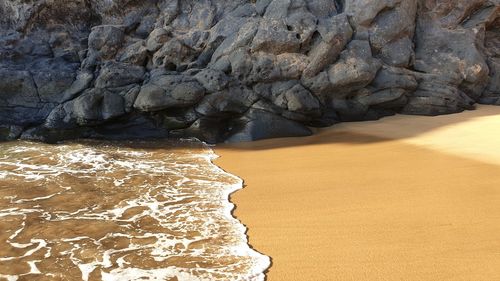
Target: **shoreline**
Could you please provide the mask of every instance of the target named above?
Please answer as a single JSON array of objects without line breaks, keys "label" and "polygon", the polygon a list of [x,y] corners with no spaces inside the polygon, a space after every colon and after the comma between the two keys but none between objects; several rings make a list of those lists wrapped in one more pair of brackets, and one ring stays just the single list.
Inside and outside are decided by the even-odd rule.
[{"label": "shoreline", "polygon": [[215,153],[221,157],[213,162],[228,172],[244,179],[245,187],[230,196],[235,205],[234,216],[247,227],[250,246],[258,252],[271,257],[272,265],[266,273],[268,280],[499,280],[500,241],[496,238],[500,228],[500,149],[494,149],[500,141],[500,135],[492,129],[500,127],[500,107],[480,106],[478,110],[451,115],[428,117],[399,115],[372,122],[343,123],[321,130],[311,137],[267,140],[214,147]]}]

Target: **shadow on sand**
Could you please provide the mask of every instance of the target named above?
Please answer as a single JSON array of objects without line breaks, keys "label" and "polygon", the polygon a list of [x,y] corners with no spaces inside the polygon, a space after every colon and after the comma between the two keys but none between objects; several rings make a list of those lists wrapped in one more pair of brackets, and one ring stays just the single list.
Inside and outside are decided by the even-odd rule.
[{"label": "shadow on sand", "polygon": [[230,150],[261,150],[276,149],[294,146],[301,146],[340,143],[353,144],[363,144],[404,139],[414,137],[442,128],[452,126],[479,118],[496,115],[500,116],[500,106],[491,106],[479,105],[476,110],[467,111],[454,114],[435,116],[420,116],[398,115],[387,117],[380,120],[355,122],[346,122],[337,124],[327,128],[313,129],[314,133],[312,136],[306,137],[274,139],[243,143],[223,144],[217,145],[217,149]]}]

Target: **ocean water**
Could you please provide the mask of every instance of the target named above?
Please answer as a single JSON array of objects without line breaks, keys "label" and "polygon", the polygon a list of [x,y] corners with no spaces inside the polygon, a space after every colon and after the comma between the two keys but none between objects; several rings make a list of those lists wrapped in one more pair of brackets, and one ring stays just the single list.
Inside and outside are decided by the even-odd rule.
[{"label": "ocean water", "polygon": [[53,145],[25,142],[0,143],[0,280],[218,280],[264,280],[264,272],[270,263],[269,258],[251,249],[248,244],[244,225],[230,214],[233,207],[228,198],[229,194],[242,188],[242,179],[225,172],[212,163],[216,156],[210,148],[196,140],[150,142],[107,142],[91,141],[75,142]]}]

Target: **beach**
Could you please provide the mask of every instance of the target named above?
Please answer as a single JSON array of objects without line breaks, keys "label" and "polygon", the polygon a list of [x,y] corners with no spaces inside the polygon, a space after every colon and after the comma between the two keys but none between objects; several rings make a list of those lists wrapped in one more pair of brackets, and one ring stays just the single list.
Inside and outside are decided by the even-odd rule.
[{"label": "beach", "polygon": [[494,281],[500,278],[500,107],[479,106],[477,110],[451,115],[432,117],[398,115],[371,122],[342,123],[329,128],[318,130],[312,137],[280,139],[217,146],[215,152],[221,156],[215,163],[228,172],[243,178],[246,188],[233,194],[231,200],[236,205],[235,216],[248,227],[249,242],[254,249],[272,258],[272,266],[267,273],[267,281],[286,280],[455,280]]}]

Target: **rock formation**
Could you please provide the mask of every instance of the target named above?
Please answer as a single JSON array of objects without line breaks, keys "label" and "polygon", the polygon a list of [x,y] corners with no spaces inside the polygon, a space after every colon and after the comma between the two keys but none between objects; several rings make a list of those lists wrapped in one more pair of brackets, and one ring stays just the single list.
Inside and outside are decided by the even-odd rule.
[{"label": "rock formation", "polygon": [[500,104],[500,0],[108,0],[0,0],[0,139],[32,139],[50,142],[77,137],[93,137],[97,138],[196,137],[208,142],[243,141],[274,137],[309,135],[311,127],[328,126],[341,121],[370,120],[397,113],[431,115],[454,113],[473,108],[475,103]]}]

